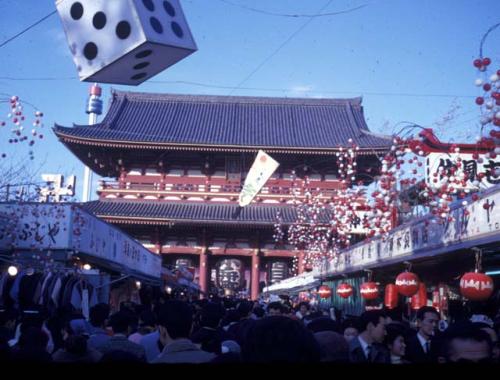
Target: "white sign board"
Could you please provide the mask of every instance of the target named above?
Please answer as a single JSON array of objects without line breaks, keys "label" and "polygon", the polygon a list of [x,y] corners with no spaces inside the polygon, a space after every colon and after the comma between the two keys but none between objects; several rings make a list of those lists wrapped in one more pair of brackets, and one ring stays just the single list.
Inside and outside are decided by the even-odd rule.
[{"label": "white sign board", "polygon": [[[399,258],[410,259],[412,255],[434,252],[438,253],[458,249],[468,242],[474,242],[480,239],[487,239],[500,242],[500,184],[484,192],[476,202],[471,203],[464,207],[459,203],[452,206],[451,216],[455,218],[453,222],[441,224],[437,223],[437,219],[430,215],[401,226],[392,231],[385,240],[377,238],[354,246],[341,252],[339,256],[329,261],[325,268],[315,269],[315,275],[339,273],[358,267],[377,264],[386,261]],[[483,206],[487,204],[487,209]]]},{"label": "white sign board", "polygon": [[0,204],[0,215],[8,220],[0,233],[0,247],[7,248],[13,247],[27,250],[40,248],[49,249],[67,249],[70,236],[70,228],[71,212],[70,208],[59,204]]},{"label": "white sign board", "polygon": [[253,199],[278,167],[279,163],[260,149],[256,158],[245,180],[245,182],[239,197],[239,206],[242,207],[247,206]]},{"label": "white sign board", "polygon": [[[500,168],[500,157],[496,157],[495,159],[487,158],[483,155],[479,155],[479,159],[474,159],[473,154],[459,153],[434,153],[429,154],[426,159],[426,168],[425,175],[426,183],[432,187],[439,187],[443,176],[440,170],[448,170],[455,167],[456,174],[460,175],[461,173],[466,174],[469,179],[464,188],[478,188],[471,182],[478,180],[480,189],[486,189],[500,183],[500,177],[495,177],[494,172],[496,168]],[[457,158],[460,157],[461,166],[457,168]],[[481,179],[476,176],[481,173],[485,176]]]},{"label": "white sign board", "polygon": [[71,247],[75,250],[119,264],[150,276],[159,278],[161,271],[161,257],[151,252],[145,248],[138,242],[122,232],[115,227],[77,208],[73,214],[73,223]]},{"label": "white sign board", "polygon": [[72,250],[103,259],[121,265],[126,269],[131,270],[159,279],[161,268],[161,257],[144,248],[141,244],[118,229],[77,207],[69,204],[57,203],[36,203],[20,205],[8,204],[0,204],[0,220],[8,219],[5,227],[0,228],[0,250],[9,250],[13,248],[17,250],[44,250],[48,249],[57,250]]}]

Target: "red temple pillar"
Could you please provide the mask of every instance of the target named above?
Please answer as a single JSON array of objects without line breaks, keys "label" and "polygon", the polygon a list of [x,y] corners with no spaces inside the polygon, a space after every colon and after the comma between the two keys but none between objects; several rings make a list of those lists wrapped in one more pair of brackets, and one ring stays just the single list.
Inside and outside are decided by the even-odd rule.
[{"label": "red temple pillar", "polygon": [[206,247],[204,247],[201,252],[199,258],[199,283],[202,294],[201,293],[200,298],[204,297],[203,293],[206,293],[208,290],[207,278],[208,266],[207,251]]},{"label": "red temple pillar", "polygon": [[259,291],[259,274],[260,260],[259,251],[257,248],[252,256],[251,271],[251,298],[252,300],[256,300],[258,299]]},{"label": "red temple pillar", "polygon": [[303,273],[304,271],[304,251],[299,251],[298,256],[298,273],[299,275]]}]

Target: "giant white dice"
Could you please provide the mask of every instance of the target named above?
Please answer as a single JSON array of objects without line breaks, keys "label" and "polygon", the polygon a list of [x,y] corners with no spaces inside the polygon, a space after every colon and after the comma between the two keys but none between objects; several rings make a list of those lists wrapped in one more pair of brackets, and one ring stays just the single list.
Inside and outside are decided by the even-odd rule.
[{"label": "giant white dice", "polygon": [[157,74],[197,50],[196,44],[191,33],[178,0],[56,0],[56,6],[63,24],[69,46],[81,80],[92,82],[137,85]]}]

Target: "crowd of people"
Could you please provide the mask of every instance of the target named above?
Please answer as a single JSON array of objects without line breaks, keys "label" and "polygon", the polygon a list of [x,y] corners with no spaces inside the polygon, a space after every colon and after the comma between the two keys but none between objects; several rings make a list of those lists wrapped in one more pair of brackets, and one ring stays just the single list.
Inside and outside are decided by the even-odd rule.
[{"label": "crowd of people", "polygon": [[473,314],[446,326],[436,309],[426,306],[418,310],[414,324],[400,318],[397,313],[381,310],[366,311],[360,316],[346,316],[315,308],[305,301],[293,306],[281,301],[263,302],[223,298],[213,298],[193,301],[174,299],[161,299],[149,305],[122,303],[118,311],[111,313],[108,304],[97,304],[91,308],[88,319],[71,307],[61,308],[50,316],[41,308],[19,312],[13,309],[0,309],[0,361],[23,362],[50,362],[95,363],[99,362],[176,363],[231,363],[304,362],[404,364],[463,362],[500,362],[500,318],[496,315]]}]

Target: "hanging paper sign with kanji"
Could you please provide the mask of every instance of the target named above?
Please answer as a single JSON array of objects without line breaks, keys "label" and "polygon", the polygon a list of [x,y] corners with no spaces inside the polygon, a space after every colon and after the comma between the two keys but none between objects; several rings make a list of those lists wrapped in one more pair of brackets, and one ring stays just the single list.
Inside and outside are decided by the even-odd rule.
[{"label": "hanging paper sign with kanji", "polygon": [[[470,153],[441,153],[433,152],[428,155],[426,159],[426,182],[430,187],[439,188],[446,183],[453,182],[453,186],[457,189],[482,189],[489,188],[500,183],[500,176],[497,175],[500,170],[500,157],[494,155],[494,157]],[[454,181],[458,178],[461,181]]]},{"label": "hanging paper sign with kanji", "polygon": [[247,176],[242,190],[239,196],[239,206],[243,207],[248,205],[258,193],[267,181],[278,167],[279,163],[260,149],[256,158]]}]

